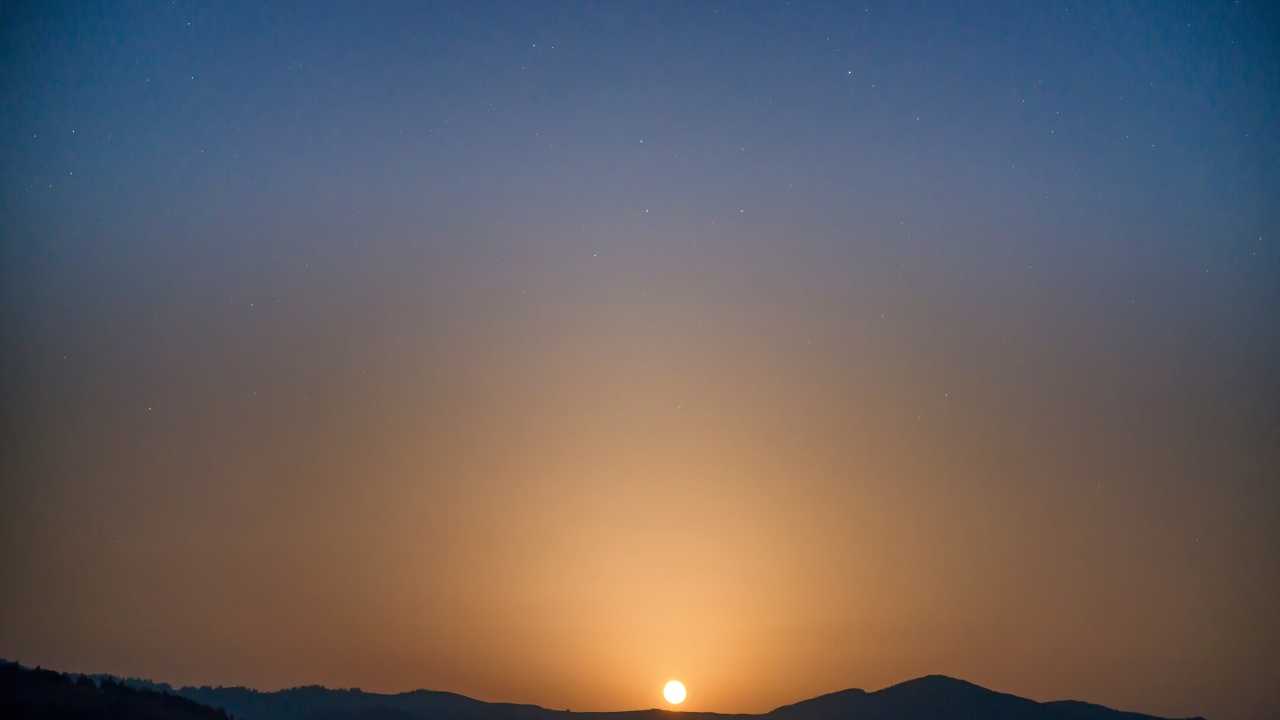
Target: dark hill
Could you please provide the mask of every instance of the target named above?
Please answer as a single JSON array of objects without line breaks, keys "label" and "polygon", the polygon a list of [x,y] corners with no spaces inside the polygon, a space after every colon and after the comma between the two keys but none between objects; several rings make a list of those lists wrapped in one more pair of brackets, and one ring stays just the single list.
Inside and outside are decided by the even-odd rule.
[{"label": "dark hill", "polygon": [[1154,716],[1117,711],[1102,706],[1068,701],[1041,703],[1014,695],[992,691],[969,682],[938,675],[931,675],[908,681],[871,693],[860,690],[849,690],[822,696],[779,708],[766,715],[769,720],[820,720],[837,719],[860,720],[924,720],[928,719],[969,720],[1154,720]]},{"label": "dark hill", "polygon": [[[1005,693],[996,692],[968,682],[932,674],[873,692],[849,689],[790,704],[761,715],[727,715],[699,712],[674,712],[655,709],[619,712],[571,712],[530,705],[485,702],[453,693],[422,690],[396,694],[385,694],[310,686],[265,693],[242,687],[177,687],[141,680],[127,679],[143,712],[123,715],[49,715],[4,713],[4,717],[201,717],[225,720],[224,712],[239,720],[898,720],[1158,720],[1155,716],[1119,711],[1085,702],[1063,701],[1042,703]],[[15,694],[11,687],[34,682],[38,687],[17,690],[22,697],[47,691],[39,689],[49,684],[91,707],[97,696],[129,690],[107,676],[98,676],[100,687],[87,677],[74,678],[46,671],[21,671],[42,674],[15,676],[17,665],[6,665],[5,708]],[[156,714],[148,703],[162,705],[171,714]]]},{"label": "dark hill", "polygon": [[48,670],[23,668],[19,664],[0,661],[0,717],[25,720],[113,720],[118,719],[157,720],[171,718],[177,720],[228,720],[225,712],[178,696],[130,687],[111,679],[99,681],[83,676],[72,676]]},{"label": "dark hill", "polygon": [[1153,716],[1117,711],[1098,705],[1069,701],[1041,703],[1014,695],[992,691],[969,682],[933,674],[873,692],[850,689],[783,706],[763,715],[722,715],[713,713],[673,712],[658,709],[622,712],[571,713],[527,705],[487,703],[455,694],[424,691],[387,695],[350,690],[330,690],[312,687],[265,693],[239,688],[183,688],[177,691],[186,697],[221,708],[244,720],[337,720],[356,718],[363,720],[929,720],[1159,720]]}]

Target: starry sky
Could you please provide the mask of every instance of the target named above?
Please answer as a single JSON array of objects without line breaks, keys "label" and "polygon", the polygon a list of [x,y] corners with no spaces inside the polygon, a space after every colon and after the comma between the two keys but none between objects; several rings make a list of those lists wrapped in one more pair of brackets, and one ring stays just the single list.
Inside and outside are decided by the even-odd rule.
[{"label": "starry sky", "polygon": [[819,693],[941,672],[1037,699],[1078,698],[1147,712],[1244,720],[1280,709],[1280,192],[1280,9],[1271,2],[937,2],[2,3],[0,17],[0,656],[49,667],[268,689],[310,683],[388,691],[426,687],[577,710],[652,707],[669,676],[685,680],[691,709],[756,712]]}]

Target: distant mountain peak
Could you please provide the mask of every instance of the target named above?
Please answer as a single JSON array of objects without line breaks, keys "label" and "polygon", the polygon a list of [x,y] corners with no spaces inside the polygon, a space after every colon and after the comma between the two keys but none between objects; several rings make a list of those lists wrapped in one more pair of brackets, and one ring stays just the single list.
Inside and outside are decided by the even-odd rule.
[{"label": "distant mountain peak", "polygon": [[911,679],[870,693],[860,689],[842,690],[777,708],[763,716],[760,720],[931,720],[951,718],[994,720],[1158,720],[1152,716],[1118,711],[1099,705],[1071,701],[1044,703],[986,688],[968,681],[940,674],[931,674]]},{"label": "distant mountain peak", "polygon": [[966,686],[981,687],[965,680],[941,674],[929,674],[898,683],[891,687],[912,684],[926,684],[944,686]]},{"label": "distant mountain peak", "polygon": [[996,694],[1000,693],[968,681],[941,674],[929,674],[892,685],[876,692],[888,692],[909,690],[916,691],[941,692],[978,692]]}]

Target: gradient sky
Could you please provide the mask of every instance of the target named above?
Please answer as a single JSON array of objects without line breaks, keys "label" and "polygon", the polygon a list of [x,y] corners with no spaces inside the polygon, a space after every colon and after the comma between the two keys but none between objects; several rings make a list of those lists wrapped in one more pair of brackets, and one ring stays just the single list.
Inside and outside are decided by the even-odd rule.
[{"label": "gradient sky", "polygon": [[941,672],[1037,699],[1077,698],[1149,712],[1244,720],[1280,709],[1280,68],[1280,10],[1271,2],[1018,2],[797,3],[3,3],[0,7],[0,408],[0,655],[34,665],[269,689],[309,682],[386,691],[425,687],[575,709],[653,707],[667,677],[686,681],[690,708],[755,712],[818,693]]}]

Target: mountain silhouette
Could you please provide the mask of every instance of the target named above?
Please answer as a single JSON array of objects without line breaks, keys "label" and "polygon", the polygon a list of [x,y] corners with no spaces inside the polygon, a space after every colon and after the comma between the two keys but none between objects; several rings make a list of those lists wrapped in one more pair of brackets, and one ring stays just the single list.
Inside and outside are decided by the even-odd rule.
[{"label": "mountain silhouette", "polygon": [[132,687],[110,678],[102,679],[64,674],[48,670],[26,668],[14,663],[0,661],[0,717],[38,720],[104,720],[120,718],[143,720],[228,720],[227,714],[223,711],[177,695]]},{"label": "mountain silhouette", "polygon": [[[451,692],[420,690],[395,694],[370,693],[357,689],[331,689],[315,685],[268,692],[241,687],[172,687],[166,684],[137,679],[118,680],[109,676],[93,676],[95,683],[123,685],[150,696],[190,702],[177,709],[188,711],[190,704],[210,713],[209,720],[224,720],[223,712],[238,720],[981,720],[1162,720],[1155,716],[1122,711],[1079,701],[1041,702],[987,689],[969,682],[940,675],[928,675],[872,692],[856,689],[844,690],[782,706],[763,714],[723,714],[707,712],[681,712],[657,709],[605,712],[577,712],[549,709],[534,705],[485,702]],[[28,715],[8,713],[8,717],[108,717],[104,715]],[[172,715],[148,715],[144,717],[196,717],[176,713]],[[75,678],[42,671],[55,677]]]},{"label": "mountain silhouette", "polygon": [[907,681],[872,693],[856,689],[847,690],[780,707],[765,715],[770,720],[819,720],[834,719],[865,720],[918,720],[947,718],[951,720],[1150,720],[1156,716],[1114,710],[1103,706],[1073,701],[1062,701],[1042,703],[1015,695],[993,691],[965,681],[940,675],[931,675]]}]

